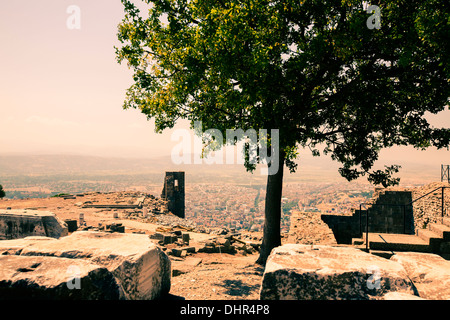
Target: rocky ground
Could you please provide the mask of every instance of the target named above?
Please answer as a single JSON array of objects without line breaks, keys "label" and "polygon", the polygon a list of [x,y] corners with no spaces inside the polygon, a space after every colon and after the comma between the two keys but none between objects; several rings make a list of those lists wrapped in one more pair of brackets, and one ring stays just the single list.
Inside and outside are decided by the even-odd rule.
[{"label": "rocky ground", "polygon": [[183,273],[172,278],[172,285],[170,293],[175,298],[181,298],[191,300],[241,300],[245,299],[258,300],[263,272],[263,267],[254,263],[258,255],[246,255],[248,256],[225,254],[216,254],[198,253],[193,257],[188,257],[184,262],[173,261],[172,268],[177,271],[182,270]]},{"label": "rocky ground", "polygon": [[[218,228],[214,229],[198,228],[186,219],[181,219],[164,210],[164,203],[157,199],[145,199],[144,206],[148,217],[143,217],[144,209],[85,208],[84,204],[132,204],[141,198],[141,193],[97,193],[42,199],[4,200],[0,201],[0,209],[30,209],[50,211],[62,220],[72,219],[78,221],[80,213],[84,213],[85,225],[80,228],[95,230],[104,230],[105,226],[121,225],[126,233],[140,233],[147,234],[154,239],[169,256],[172,261],[172,284],[169,299],[209,300],[258,299],[264,268],[256,263],[259,247],[262,237],[262,233],[244,232]],[[324,242],[333,243],[331,231],[320,219],[320,215],[313,213],[306,214],[298,212],[293,215],[292,228],[295,232],[282,238],[282,243],[301,243],[310,244]],[[163,235],[174,235],[172,243],[164,244]],[[189,234],[189,244],[183,243],[181,234]],[[195,252],[183,252],[184,248],[195,248]]]},{"label": "rocky ground", "polygon": [[[198,227],[188,220],[176,217],[164,209],[164,202],[157,198],[146,197],[143,203],[143,208],[94,208],[84,206],[88,204],[102,204],[131,205],[142,200],[142,193],[122,193],[92,193],[80,195],[42,199],[0,200],[0,209],[29,209],[50,211],[63,221],[69,219],[79,221],[80,212],[84,214],[85,225],[78,226],[82,229],[95,230],[112,230],[111,226],[119,226],[118,232],[147,234],[154,241],[167,253],[172,262],[172,278],[170,294],[164,299],[213,300],[252,300],[259,299],[264,268],[255,263],[262,237],[261,233],[244,232],[222,228],[210,229]],[[320,213],[312,212],[307,213],[294,211],[291,217],[291,231],[283,236],[282,243],[298,243],[312,245],[319,244],[336,245],[332,232],[320,218]],[[431,185],[414,190],[413,199],[433,189],[436,185]],[[417,209],[426,206],[437,207],[438,200],[423,204],[417,202]]]},{"label": "rocky ground", "polygon": [[[230,231],[222,229],[208,230],[201,228],[194,230],[194,225],[185,219],[181,219],[161,209],[158,213],[152,212],[154,201],[147,202],[148,216],[144,218],[142,209],[84,208],[83,204],[87,202],[101,204],[109,203],[120,204],[131,204],[140,194],[120,193],[108,194],[93,193],[71,198],[58,197],[42,199],[0,200],[0,209],[29,209],[51,211],[61,220],[79,220],[80,213],[84,214],[85,225],[78,228],[97,230],[109,225],[122,225],[126,233],[143,233],[151,236],[157,234],[169,234],[174,231],[181,230],[189,235],[190,241],[189,245],[195,248],[196,253],[189,253],[182,257],[173,256],[172,248],[181,247],[175,244],[161,245],[172,261],[173,277],[169,299],[188,299],[192,300],[223,299],[258,299],[263,270],[261,266],[254,263],[258,257],[257,252],[249,245],[246,250],[236,249],[233,254],[220,252],[220,246],[214,247],[217,252],[197,252],[208,244],[208,248],[219,239],[223,240]],[[248,234],[238,236],[253,243],[260,239],[260,234]],[[242,243],[230,241],[237,244],[242,248]],[[232,247],[230,242],[228,249]]]}]

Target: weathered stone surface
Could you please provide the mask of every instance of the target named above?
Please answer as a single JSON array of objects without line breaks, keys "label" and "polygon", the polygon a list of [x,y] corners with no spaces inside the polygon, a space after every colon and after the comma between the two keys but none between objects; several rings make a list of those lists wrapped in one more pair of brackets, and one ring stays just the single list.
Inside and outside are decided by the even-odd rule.
[{"label": "weathered stone surface", "polygon": [[384,296],[384,300],[426,300],[422,298],[415,295],[410,294],[401,292],[389,292]]},{"label": "weathered stone surface", "polygon": [[[20,256],[49,256],[74,259],[84,259],[108,269],[114,276],[123,290],[127,300],[154,299],[170,291],[171,271],[170,260],[164,252],[145,235],[83,231],[77,231],[69,236],[58,239],[43,241],[36,241],[29,245],[22,241],[18,246],[24,246],[20,252]],[[14,245],[12,240],[9,245]]]},{"label": "weathered stone surface", "polygon": [[122,299],[124,296],[122,291],[112,273],[105,268],[86,260],[80,259],[75,260],[66,258],[56,258],[56,257],[4,255],[0,257],[0,300],[24,299],[29,300],[39,299],[52,300],[111,300]]},{"label": "weathered stone surface", "polygon": [[0,241],[0,255],[19,255],[24,248],[33,244],[34,243],[39,241],[54,240],[55,238],[46,237],[42,236],[29,236],[31,237],[26,237],[21,239],[9,240],[4,240]]},{"label": "weathered stone surface", "polygon": [[175,277],[182,274],[190,272],[197,266],[201,263],[202,263],[202,259],[200,258],[189,257],[184,260],[180,261],[173,261],[172,264],[172,275]]},{"label": "weathered stone surface", "polygon": [[302,212],[294,209],[291,213],[289,234],[288,235],[287,243],[306,244],[316,244],[333,245],[337,244],[333,231],[330,228],[324,221],[322,221],[320,213],[314,212]]},{"label": "weathered stone surface", "polygon": [[450,299],[450,261],[444,259],[440,256],[435,254],[410,252],[396,252],[394,256],[392,256],[390,260],[395,261],[403,266],[406,271],[408,276],[413,282],[417,289],[419,296],[425,299],[434,300],[446,300]]},{"label": "weathered stone surface", "polygon": [[356,299],[360,300],[373,299],[381,299],[388,292],[397,291],[414,294],[413,285],[400,264],[381,258],[351,247],[335,247],[323,245],[315,245],[287,244],[276,248],[272,251],[267,261],[259,297],[264,300],[294,299],[303,300],[327,300]]},{"label": "weathered stone surface", "polygon": [[14,239],[23,238],[29,236],[46,236],[55,238],[59,238],[68,235],[68,229],[66,223],[58,219],[53,212],[33,210],[0,210],[0,240],[7,239]]}]

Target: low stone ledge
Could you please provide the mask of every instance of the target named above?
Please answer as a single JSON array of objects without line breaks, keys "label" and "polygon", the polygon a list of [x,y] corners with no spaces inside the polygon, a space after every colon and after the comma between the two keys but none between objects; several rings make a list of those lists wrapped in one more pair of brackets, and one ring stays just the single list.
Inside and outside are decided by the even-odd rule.
[{"label": "low stone ledge", "polygon": [[408,278],[406,272],[400,264],[350,247],[338,247],[318,245],[287,244],[273,249],[267,261],[260,293],[261,300],[369,300],[382,299],[385,294],[392,291],[396,291],[414,295],[414,285]]}]

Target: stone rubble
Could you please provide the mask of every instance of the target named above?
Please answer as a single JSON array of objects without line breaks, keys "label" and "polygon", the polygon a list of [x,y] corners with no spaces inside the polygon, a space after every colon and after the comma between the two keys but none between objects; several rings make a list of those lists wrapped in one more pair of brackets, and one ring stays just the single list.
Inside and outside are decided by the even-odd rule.
[{"label": "stone rubble", "polygon": [[159,227],[154,234],[150,235],[150,239],[157,240],[158,244],[170,255],[178,257],[184,257],[196,252],[205,253],[214,253],[239,254],[243,255],[252,254],[259,252],[261,240],[261,238],[245,234],[237,233],[233,230],[225,228],[218,228],[214,230],[210,230],[209,234],[217,236],[204,241],[200,247],[189,246],[190,239],[188,231],[192,231],[192,229],[178,225],[173,228],[171,227],[167,228]]},{"label": "stone rubble", "polygon": [[[303,245],[303,254],[276,249],[277,260],[272,266],[266,264],[267,278],[274,271],[278,280],[272,284],[282,291],[277,293],[266,291],[269,279],[264,290],[261,287],[261,298],[268,299],[331,299],[383,299],[387,300],[438,299],[450,299],[450,295],[442,285],[448,287],[448,261],[444,262],[432,259],[426,263],[427,256],[406,255],[398,253],[392,254],[392,259],[373,260],[369,258],[368,262],[376,262],[387,274],[383,274],[382,292],[373,292],[362,287],[370,276],[365,260],[368,256],[379,258],[356,249],[350,253],[345,249],[334,249],[336,244],[332,232],[316,213],[310,212],[304,213],[296,212],[291,217],[291,230],[287,236],[282,237],[282,243],[299,243]],[[198,272],[201,268],[216,273],[218,265],[211,263],[209,259],[218,259],[217,264],[223,265],[222,259],[252,259],[256,260],[263,234],[228,228],[209,228],[196,225],[187,219],[179,218],[164,209],[164,202],[154,198],[154,204],[144,203],[145,207],[132,209],[102,209],[97,211],[118,218],[134,220],[138,222],[158,224],[156,231],[140,231],[147,240],[156,245],[160,252],[166,255],[163,263],[165,272],[164,283],[170,287],[170,277],[175,277],[179,281],[191,277],[203,276],[205,272]],[[17,275],[18,281],[22,281],[20,277],[27,274],[36,276],[35,283],[45,289],[45,280],[39,272],[45,270],[37,268],[35,273],[25,272],[37,263],[25,261],[29,258],[42,259],[32,255],[32,246],[43,247],[44,241],[55,241],[41,236],[25,239],[0,241],[0,264],[3,260],[6,266],[13,262],[12,254],[20,257],[23,273]],[[97,282],[96,273],[106,268],[116,277],[123,277],[118,283],[132,283],[131,271],[119,270],[115,266],[113,255],[99,257],[98,262],[89,259],[88,272],[81,275],[86,283]],[[121,223],[108,221],[95,226],[83,225],[76,228],[77,232],[100,232],[108,236],[121,236],[134,228],[126,229]],[[284,269],[289,276],[296,278],[300,273],[305,285],[314,277],[314,290],[298,292],[297,280],[287,279],[282,272],[277,274],[274,270],[290,259],[294,259],[295,253],[299,256],[298,261]],[[418,202],[417,205],[425,210],[432,210],[434,215],[440,215],[440,190],[434,194],[435,200],[425,205]],[[78,253],[70,249],[65,249],[60,252],[56,249],[50,254],[61,259]],[[144,298],[136,293],[134,288],[127,288],[127,298],[137,299]],[[413,195],[414,199],[440,185],[432,184]],[[348,271],[353,274],[343,286],[344,277],[339,276]],[[108,299],[94,290],[92,294],[93,299]],[[418,222],[424,224],[433,221],[424,215]],[[84,204],[96,201],[86,193]],[[3,273],[4,278],[8,279],[10,270],[5,266]],[[124,298],[125,294],[121,284],[116,291]],[[319,244],[324,246],[325,255],[318,254]],[[450,205],[450,194],[450,190],[446,190],[446,202]],[[112,194],[110,198],[119,204],[124,203]],[[65,261],[61,260],[61,268],[55,264],[55,270],[65,267]],[[114,287],[114,282],[104,282],[104,286]],[[420,298],[414,290],[409,279],[419,291]],[[327,285],[321,286],[320,279],[326,279]],[[0,268],[0,293],[2,282],[2,272]],[[343,254],[334,255],[337,250]],[[43,280],[43,285],[39,284],[39,279]],[[55,284],[60,280],[55,277]],[[38,294],[45,294],[47,289]],[[61,291],[61,298],[66,294]],[[400,264],[402,269],[396,269]],[[298,273],[299,268],[304,270]]]}]

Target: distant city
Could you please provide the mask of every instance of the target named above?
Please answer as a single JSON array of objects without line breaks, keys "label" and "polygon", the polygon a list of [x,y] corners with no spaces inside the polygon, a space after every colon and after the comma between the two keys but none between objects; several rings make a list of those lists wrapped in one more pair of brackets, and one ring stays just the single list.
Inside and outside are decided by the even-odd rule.
[{"label": "distant city", "polygon": [[[32,157],[10,158],[4,157],[0,164],[0,182],[6,193],[6,199],[45,198],[62,193],[74,194],[78,193],[97,192],[137,191],[160,197],[163,186],[164,171],[168,169],[167,159],[152,162],[147,160],[142,162],[121,160],[107,162],[102,158],[50,157]],[[233,168],[223,166],[219,168],[210,167],[206,169],[193,166],[179,169],[186,172],[185,200],[186,208],[185,217],[198,225],[209,228],[216,227],[224,227],[256,231],[262,231],[264,220],[266,178],[259,175],[253,175],[243,172],[241,167]],[[365,181],[347,182],[342,177],[338,180],[336,170],[322,166],[323,169],[307,169],[302,171],[300,176],[285,174],[283,192],[281,225],[282,231],[288,232],[289,228],[291,210],[322,213],[349,214],[373,195],[374,187]],[[423,185],[431,181],[438,181],[439,177],[434,178],[429,176],[410,174],[406,180],[409,186]],[[77,171],[73,169],[78,166]]]},{"label": "distant city", "polygon": [[[193,220],[199,225],[203,225],[207,227],[224,227],[254,231],[262,231],[264,220],[265,194],[265,186],[248,186],[227,184],[223,185],[211,184],[199,184],[187,187],[186,202],[186,218]],[[346,188],[339,184],[307,183],[309,184],[285,184],[283,190],[281,224],[281,231],[288,232],[290,223],[290,210],[296,210],[323,213],[350,213],[352,208],[357,208],[360,203],[372,197],[373,189],[370,185],[354,185],[355,190]]]},{"label": "distant city", "polygon": [[[208,228],[221,227],[233,228],[239,230],[262,231],[264,220],[265,192],[265,185],[223,183],[217,182],[203,183],[186,183],[186,217],[197,224]],[[6,192],[6,199],[44,198],[63,193],[73,194],[87,192],[94,192],[137,191],[161,197],[162,183],[159,175],[155,176],[147,175],[116,175],[112,176],[73,177],[67,176],[20,176],[3,178],[2,183]],[[337,213],[348,214],[361,203],[372,197],[374,187],[368,184],[358,183],[353,184],[308,182],[309,183],[285,183],[283,191],[281,229],[287,232],[289,228],[291,210],[296,210],[323,213]]]}]

